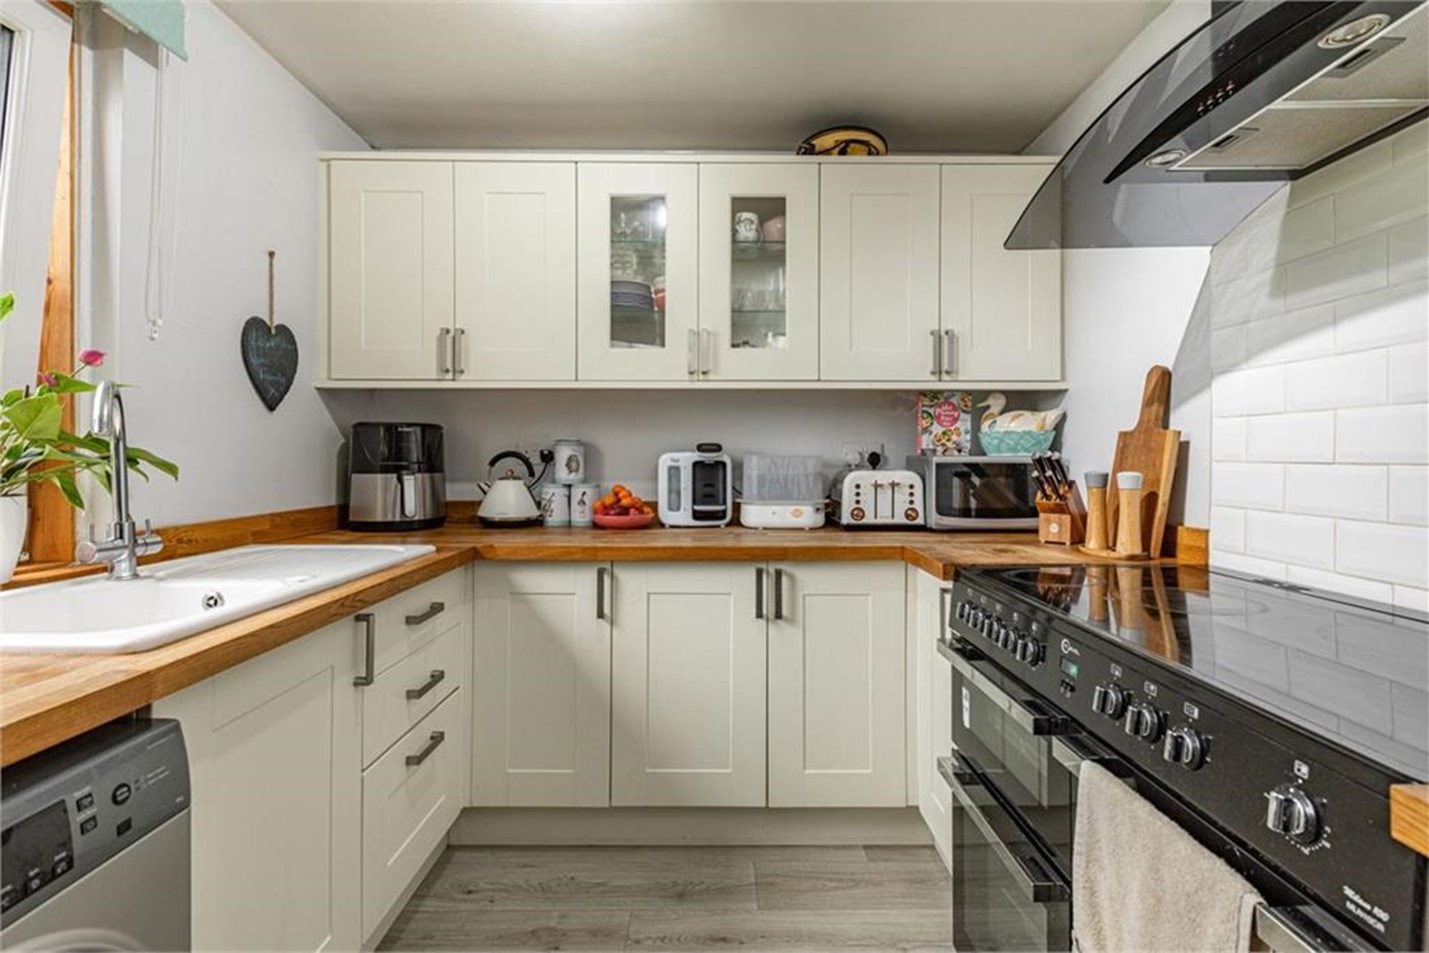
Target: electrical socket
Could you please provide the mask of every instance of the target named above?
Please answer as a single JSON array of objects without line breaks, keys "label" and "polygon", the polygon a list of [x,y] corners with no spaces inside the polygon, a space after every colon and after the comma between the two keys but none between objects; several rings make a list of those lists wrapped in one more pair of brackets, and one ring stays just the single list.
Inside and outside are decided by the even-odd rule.
[{"label": "electrical socket", "polygon": [[885,458],[883,463],[887,463],[886,455],[883,442],[874,439],[855,439],[842,441],[841,452],[843,460],[850,466],[867,465],[867,458],[869,453],[876,452]]}]

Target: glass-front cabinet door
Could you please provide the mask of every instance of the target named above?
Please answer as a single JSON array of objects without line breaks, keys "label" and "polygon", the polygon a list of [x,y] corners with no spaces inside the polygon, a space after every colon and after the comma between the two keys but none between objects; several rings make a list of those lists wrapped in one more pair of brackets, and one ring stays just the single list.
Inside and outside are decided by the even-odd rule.
[{"label": "glass-front cabinet door", "polygon": [[698,378],[701,354],[698,330],[698,167],[694,164],[582,164],[578,171],[579,239],[578,266],[578,377],[589,380],[669,380]]},{"label": "glass-front cabinet door", "polygon": [[818,249],[819,170],[816,165],[772,164],[704,164],[700,170],[700,287],[698,375],[701,379],[760,380],[815,380],[819,372]]}]

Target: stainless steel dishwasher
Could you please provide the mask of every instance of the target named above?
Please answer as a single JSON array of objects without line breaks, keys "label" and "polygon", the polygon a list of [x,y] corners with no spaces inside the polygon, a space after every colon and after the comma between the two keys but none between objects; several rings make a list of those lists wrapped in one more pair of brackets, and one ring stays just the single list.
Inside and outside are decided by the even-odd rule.
[{"label": "stainless steel dishwasher", "polygon": [[178,721],[140,719],[109,724],[3,770],[0,784],[0,947],[19,950],[74,951],[186,950],[190,948],[190,792],[187,756]]}]

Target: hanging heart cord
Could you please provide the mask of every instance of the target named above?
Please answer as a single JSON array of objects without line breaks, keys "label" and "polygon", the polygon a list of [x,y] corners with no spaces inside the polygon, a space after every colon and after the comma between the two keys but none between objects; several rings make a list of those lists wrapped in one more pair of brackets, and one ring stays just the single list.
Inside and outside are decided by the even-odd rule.
[{"label": "hanging heart cord", "polygon": [[276,254],[275,250],[269,249],[268,254],[268,322],[270,334],[276,333],[275,325],[274,290],[274,262]]}]

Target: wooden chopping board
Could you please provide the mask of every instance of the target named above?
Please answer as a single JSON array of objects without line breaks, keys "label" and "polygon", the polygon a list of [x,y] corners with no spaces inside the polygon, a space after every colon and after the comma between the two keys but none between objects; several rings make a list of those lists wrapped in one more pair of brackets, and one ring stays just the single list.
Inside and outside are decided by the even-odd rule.
[{"label": "wooden chopping board", "polygon": [[1119,505],[1117,473],[1134,471],[1144,474],[1141,506],[1143,549],[1153,557],[1160,556],[1179,449],[1180,431],[1167,428],[1172,373],[1166,366],[1152,366],[1146,377],[1139,416],[1133,429],[1119,432],[1111,473],[1108,504],[1108,539],[1115,539]]}]

